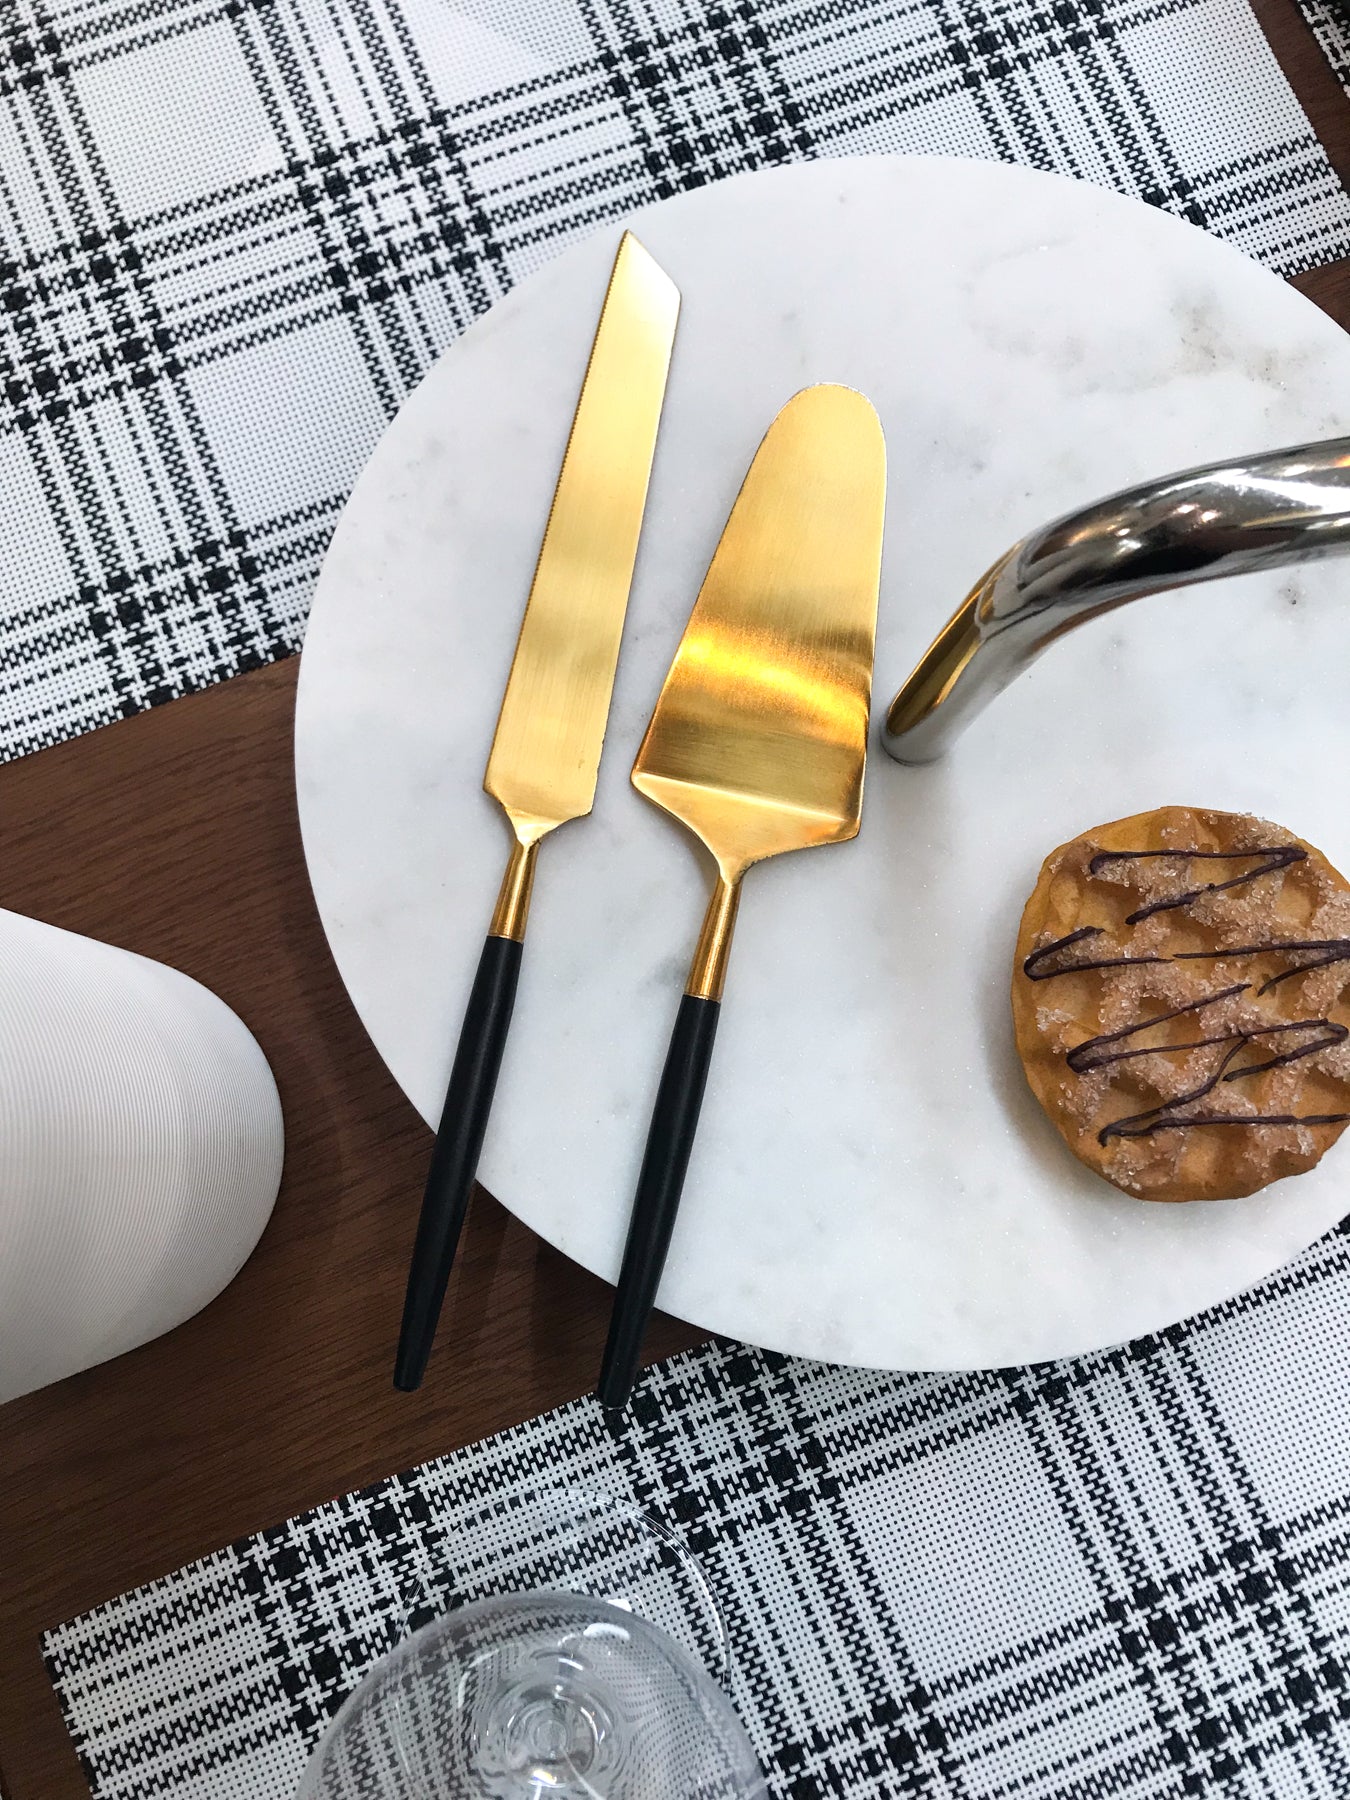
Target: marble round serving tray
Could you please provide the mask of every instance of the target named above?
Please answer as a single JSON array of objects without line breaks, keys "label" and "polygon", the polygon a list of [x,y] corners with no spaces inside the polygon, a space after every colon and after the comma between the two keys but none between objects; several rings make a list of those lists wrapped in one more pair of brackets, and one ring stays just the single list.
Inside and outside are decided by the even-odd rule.
[{"label": "marble round serving tray", "polygon": [[[1092,824],[1168,802],[1253,811],[1280,821],[1350,867],[1344,670],[1350,653],[1350,574],[1336,563],[1144,600],[1062,641],[988,709],[943,764],[906,770],[873,749],[859,839],[781,859],[749,874],[709,1088],[660,1303],[701,1325],[783,1351],[884,1368],[973,1369],[1084,1352],[1161,1326],[1251,1284],[1335,1223],[1350,1197],[1350,1150],[1342,1144],[1313,1173],[1242,1201],[1172,1207],[1129,1200],[1079,1168],[1029,1097],[1013,1048],[1007,995],[1016,922],[1045,852]],[[684,833],[634,794],[627,777],[644,725],[744,471],[774,411],[805,383],[851,383],[872,398],[888,435],[889,495],[874,716],[972,580],[1022,532],[1112,489],[1186,465],[1350,430],[1350,339],[1284,283],[1194,228],[1096,188],[1000,165],[919,158],[826,161],[732,180],[648,209],[629,223],[683,290],[683,310],[595,811],[544,844],[517,1010],[479,1175],[523,1221],[594,1272],[615,1276],[653,1093],[706,893],[706,875]],[[336,960],[370,1035],[416,1108],[434,1120],[509,839],[480,781],[537,548],[619,227],[606,228],[522,283],[443,357],[388,429],[346,508],[324,566],[304,653],[297,718],[298,796],[311,879]]]}]

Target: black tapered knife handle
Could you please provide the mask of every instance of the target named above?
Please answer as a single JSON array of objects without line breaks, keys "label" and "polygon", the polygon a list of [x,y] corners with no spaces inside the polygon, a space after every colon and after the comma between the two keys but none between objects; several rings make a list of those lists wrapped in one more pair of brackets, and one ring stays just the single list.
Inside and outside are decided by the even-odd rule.
[{"label": "black tapered knife handle", "polygon": [[427,1177],[408,1280],[393,1383],[402,1391],[418,1389],[429,1357],[482,1146],[514,1004],[523,944],[511,938],[487,937],[470,994]]},{"label": "black tapered knife handle", "polygon": [[683,995],[658,1090],[637,1187],[597,1392],[603,1407],[620,1410],[627,1404],[635,1380],[645,1328],[654,1303],[671,1238],[700,1111],[720,1010],[719,1001]]}]

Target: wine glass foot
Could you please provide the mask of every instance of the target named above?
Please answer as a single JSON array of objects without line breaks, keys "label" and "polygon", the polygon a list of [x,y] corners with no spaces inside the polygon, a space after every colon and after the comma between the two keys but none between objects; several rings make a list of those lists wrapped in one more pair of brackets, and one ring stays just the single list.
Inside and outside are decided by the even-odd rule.
[{"label": "wine glass foot", "polygon": [[500,1594],[460,1607],[423,1628],[374,1668],[342,1707],[315,1751],[300,1788],[301,1800],[653,1800],[763,1800],[764,1782],[746,1735],[727,1697],[692,1656],[646,1619],[577,1592]]}]

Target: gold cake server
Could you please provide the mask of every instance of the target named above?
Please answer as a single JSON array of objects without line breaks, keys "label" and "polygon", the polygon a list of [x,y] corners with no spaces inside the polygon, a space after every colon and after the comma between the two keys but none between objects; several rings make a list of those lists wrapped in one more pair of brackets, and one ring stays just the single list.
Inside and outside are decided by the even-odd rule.
[{"label": "gold cake server", "polygon": [[423,1376],[467,1206],[512,1012],[539,841],[555,827],[591,811],[679,306],[679,291],[634,237],[625,232],[618,249],[550,511],[483,781],[505,812],[513,837],[511,853],[466,1011],[426,1185],[409,1276],[395,1370],[396,1387],[415,1390]]},{"label": "gold cake server", "polygon": [[716,878],[661,1078],[633,1208],[598,1392],[606,1407],[626,1405],[673,1228],[711,1056],[742,878],[751,864],[786,851],[851,839],[858,832],[866,753],[884,510],[885,448],[880,424],[867,399],[845,387],[821,385],[796,394],[771,424],[740,490],[659,698],[631,776],[637,789],[693,832],[713,855]]}]

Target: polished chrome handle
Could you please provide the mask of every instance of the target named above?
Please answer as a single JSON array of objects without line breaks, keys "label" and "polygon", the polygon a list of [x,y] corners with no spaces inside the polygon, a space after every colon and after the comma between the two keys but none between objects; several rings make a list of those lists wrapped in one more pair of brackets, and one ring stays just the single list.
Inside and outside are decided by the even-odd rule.
[{"label": "polished chrome handle", "polygon": [[884,732],[885,747],[899,762],[918,763],[939,758],[970,720],[1052,642],[1077,624],[1141,596],[1195,583],[1350,551],[1350,436],[1188,470],[1112,495],[1022,538],[986,573],[934,641],[890,705]]}]

